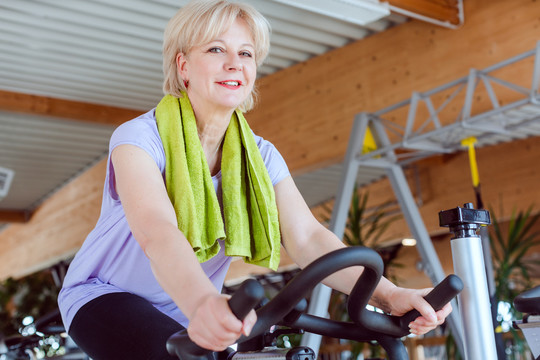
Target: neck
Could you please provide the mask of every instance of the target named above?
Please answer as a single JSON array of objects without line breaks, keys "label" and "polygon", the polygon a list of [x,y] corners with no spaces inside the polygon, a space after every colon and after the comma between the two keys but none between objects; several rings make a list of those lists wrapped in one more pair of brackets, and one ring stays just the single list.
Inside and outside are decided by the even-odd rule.
[{"label": "neck", "polygon": [[228,118],[219,118],[211,117],[213,118],[201,117],[196,113],[197,128],[200,141],[209,163],[212,157],[215,157],[215,155],[219,150],[223,141],[226,131],[230,121],[231,115],[228,115]]},{"label": "neck", "polygon": [[213,150],[219,145],[223,138],[229,124],[232,115],[235,109],[219,109],[208,106],[198,104],[195,99],[193,100],[190,98],[197,124],[198,134],[204,149]]},{"label": "neck", "polygon": [[198,106],[192,103],[192,107],[195,115],[199,138],[209,166],[211,174],[214,175],[219,171],[221,161],[221,147],[232,115],[235,110],[219,111],[213,111],[205,107]]}]

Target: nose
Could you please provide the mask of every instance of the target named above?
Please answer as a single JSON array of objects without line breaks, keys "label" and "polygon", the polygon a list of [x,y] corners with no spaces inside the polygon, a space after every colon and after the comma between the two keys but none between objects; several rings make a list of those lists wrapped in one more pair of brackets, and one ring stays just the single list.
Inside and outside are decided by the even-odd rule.
[{"label": "nose", "polygon": [[234,53],[229,53],[227,57],[226,61],[224,65],[226,70],[231,71],[242,71],[243,66],[242,65],[239,54]]}]

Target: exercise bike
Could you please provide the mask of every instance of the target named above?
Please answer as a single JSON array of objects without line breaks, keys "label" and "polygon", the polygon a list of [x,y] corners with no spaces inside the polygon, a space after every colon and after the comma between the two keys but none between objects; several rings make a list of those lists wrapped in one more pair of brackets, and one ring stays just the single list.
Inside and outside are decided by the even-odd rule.
[{"label": "exercise bike", "polygon": [[89,360],[89,358],[74,342],[69,336],[65,336],[66,331],[61,318],[60,311],[56,309],[39,318],[31,325],[34,331],[29,335],[15,335],[4,340],[6,351],[0,353],[0,358],[8,360],[33,360],[38,358],[35,350],[42,345],[44,339],[52,337],[56,338],[55,342],[59,343],[59,346],[63,346],[65,351],[64,355],[58,355],[51,357],[58,360]]},{"label": "exercise bike", "polygon": [[525,338],[533,355],[535,360],[540,360],[540,286],[537,286],[518,295],[514,300],[514,305],[516,310],[524,314],[523,319],[518,321],[513,321],[513,327],[522,331]]},{"label": "exercise bike", "polygon": [[41,337],[35,335],[27,336],[18,335],[14,335],[7,338],[3,339],[3,348],[0,352],[0,358],[8,360],[36,360],[36,354],[32,349],[36,346],[38,346],[41,339]]},{"label": "exercise bike", "polygon": [[[271,358],[275,360],[315,360],[315,352],[307,347],[299,347],[291,349],[282,349],[268,345],[273,343],[273,338],[279,334],[306,331],[326,336],[363,342],[375,340],[385,349],[389,360],[405,360],[410,359],[400,338],[409,335],[408,324],[420,315],[415,309],[399,317],[384,314],[367,310],[366,306],[382,276],[383,262],[379,255],[373,250],[363,247],[349,247],[329,253],[315,261],[301,271],[272,299],[256,311],[258,319],[248,338],[244,336],[239,339],[237,351],[217,354],[199,347],[190,340],[186,330],[174,334],[167,340],[167,351],[183,360],[211,360],[218,359],[239,360]],[[329,275],[351,266],[363,266],[364,270],[352,290],[348,302],[348,312],[352,322],[337,321],[319,317],[304,313],[306,306],[305,299],[314,287]],[[240,319],[244,318],[248,312],[259,304],[264,295],[263,287],[254,280],[247,280],[233,295],[229,301],[229,305],[234,314]],[[458,276],[450,275],[432,290],[425,298],[435,310],[439,310],[462,290],[463,285]],[[276,332],[272,330],[275,324],[283,327]]]}]

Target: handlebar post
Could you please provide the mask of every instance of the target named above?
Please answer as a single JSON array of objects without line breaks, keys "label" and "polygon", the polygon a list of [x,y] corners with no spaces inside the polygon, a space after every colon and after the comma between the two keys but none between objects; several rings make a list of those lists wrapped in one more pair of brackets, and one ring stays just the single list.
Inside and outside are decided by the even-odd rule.
[{"label": "handlebar post", "polygon": [[498,359],[497,354],[487,284],[482,245],[480,237],[476,234],[476,230],[482,225],[490,224],[489,212],[485,210],[476,210],[470,202],[462,207],[439,212],[440,226],[447,226],[454,235],[451,241],[451,246],[455,273],[463,280],[464,288],[458,297],[460,314],[462,319],[464,344],[465,352],[464,356],[466,360],[487,359]]},{"label": "handlebar post", "polygon": [[385,350],[389,359],[396,360],[409,360],[409,357],[405,347],[401,339],[387,336],[383,336],[377,339],[378,342]]}]

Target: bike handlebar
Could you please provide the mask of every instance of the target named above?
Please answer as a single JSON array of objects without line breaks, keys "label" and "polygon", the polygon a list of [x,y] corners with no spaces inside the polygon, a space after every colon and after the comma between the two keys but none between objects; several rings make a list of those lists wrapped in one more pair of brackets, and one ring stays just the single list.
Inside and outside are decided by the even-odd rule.
[{"label": "bike handlebar", "polygon": [[[349,298],[348,307],[348,311],[351,318],[354,322],[365,327],[369,330],[381,333],[395,337],[402,337],[409,334],[408,324],[421,315],[417,310],[412,310],[401,316],[395,316],[369,311],[364,307],[360,307],[358,304],[367,302],[365,296],[360,290],[355,288]],[[463,288],[463,284],[460,278],[455,275],[449,275],[430,292],[424,298],[432,307],[436,311],[442,309],[444,305],[453,299]]]},{"label": "bike handlebar", "polygon": [[[228,302],[230,308],[233,313],[238,319],[243,320],[252,309],[259,304],[264,296],[264,289],[255,279],[248,279],[242,283],[241,287],[238,289]],[[187,331],[183,330],[172,335],[167,342],[167,349],[170,354],[178,356],[181,360],[192,360],[213,359],[210,352],[191,341],[187,333]]]},{"label": "bike handlebar", "polygon": [[[327,336],[360,341],[376,340],[384,347],[391,360],[407,360],[408,356],[404,346],[398,338],[409,334],[408,324],[419,315],[415,309],[400,317],[368,311],[366,307],[382,275],[383,265],[382,259],[374,250],[363,247],[347,247],[327,254],[316,260],[301,271],[271,300],[257,311],[257,321],[249,337],[242,336],[237,342],[242,343],[261,335],[273,325],[280,324]],[[349,314],[354,323],[336,321],[307,314],[292,314],[297,303],[306,297],[313,288],[329,275],[352,266],[363,266],[364,270],[358,279],[349,297],[348,308]],[[178,356],[181,360],[193,360],[212,359],[211,352],[205,351],[190,341],[186,331],[172,335],[166,345],[170,354]],[[457,276],[451,274],[424,298],[437,310],[441,308],[462,290],[463,284]],[[251,307],[244,303],[244,290],[238,290],[228,302],[232,309],[244,309],[246,315],[260,300],[253,299]]]}]

